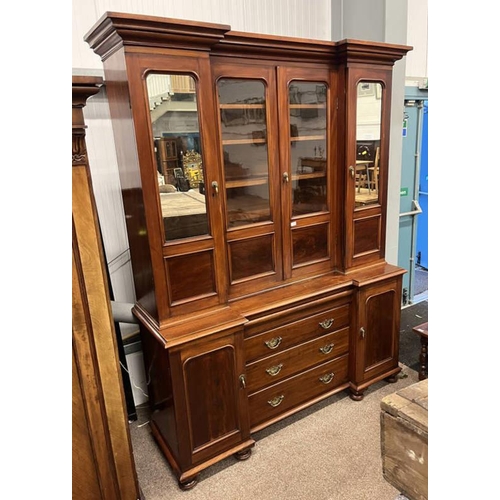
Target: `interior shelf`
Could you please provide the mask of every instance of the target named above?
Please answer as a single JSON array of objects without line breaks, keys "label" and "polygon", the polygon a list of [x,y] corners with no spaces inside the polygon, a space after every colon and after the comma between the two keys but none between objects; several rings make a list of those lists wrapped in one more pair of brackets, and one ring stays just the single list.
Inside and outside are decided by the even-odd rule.
[{"label": "interior shelf", "polygon": [[250,178],[230,180],[226,180],[226,188],[231,188],[244,187],[267,184],[268,180],[268,177],[263,177],[259,178]]},{"label": "interior shelf", "polygon": [[326,109],[326,104],[289,104],[290,109]]},{"label": "interior shelf", "polygon": [[230,139],[222,140],[222,144],[225,145],[249,144],[262,144],[266,143],[266,139],[264,138],[261,138],[257,139]]},{"label": "interior shelf", "polygon": [[220,104],[220,109],[265,109],[265,104]]},{"label": "interior shelf", "polygon": [[312,135],[310,136],[304,136],[292,137],[289,139],[293,142],[298,141],[306,141],[321,140],[325,140],[326,136],[324,135]]},{"label": "interior shelf", "polygon": [[307,179],[320,178],[325,177],[325,172],[313,172],[313,173],[293,174],[292,176],[292,180],[298,180]]}]

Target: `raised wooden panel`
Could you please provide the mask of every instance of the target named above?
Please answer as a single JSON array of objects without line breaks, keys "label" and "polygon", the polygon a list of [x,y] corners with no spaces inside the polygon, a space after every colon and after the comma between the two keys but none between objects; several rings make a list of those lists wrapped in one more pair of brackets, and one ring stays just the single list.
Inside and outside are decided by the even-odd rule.
[{"label": "raised wooden panel", "polygon": [[273,257],[273,246],[274,240],[273,235],[266,235],[261,237],[229,242],[229,248],[231,271],[231,282],[233,282],[254,276],[261,275],[267,273],[272,273],[275,269]]},{"label": "raised wooden panel", "polygon": [[295,266],[311,262],[329,258],[329,253],[328,234],[329,224],[322,224],[309,227],[296,229],[292,231],[293,251],[293,265]]},{"label": "raised wooden panel", "polygon": [[237,406],[227,405],[227,401],[236,401],[235,382],[236,377],[235,368],[235,358],[234,347],[227,346],[215,351],[206,353],[189,359],[184,363],[185,382],[188,410],[190,417],[190,430],[192,447],[194,451],[209,443],[238,429],[238,417],[236,412]]},{"label": "raised wooden panel", "polygon": [[395,290],[391,290],[369,297],[366,303],[366,321],[367,327],[365,357],[365,369],[368,370],[373,366],[393,357],[394,357],[394,341],[393,337],[394,311]]},{"label": "raised wooden panel", "polygon": [[380,248],[380,224],[381,220],[380,215],[374,215],[376,216],[354,220],[354,257],[360,256],[369,252],[378,252]]},{"label": "raised wooden panel", "polygon": [[206,251],[173,257],[166,259],[166,266],[171,300],[171,304],[175,304],[175,302],[216,293],[214,262],[213,261],[213,251],[210,250]]}]

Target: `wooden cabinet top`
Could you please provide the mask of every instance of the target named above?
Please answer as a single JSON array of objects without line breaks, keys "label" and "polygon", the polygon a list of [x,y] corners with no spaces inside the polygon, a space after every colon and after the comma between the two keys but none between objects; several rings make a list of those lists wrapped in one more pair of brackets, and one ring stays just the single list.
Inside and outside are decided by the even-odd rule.
[{"label": "wooden cabinet top", "polygon": [[210,51],[218,55],[235,55],[240,54],[246,57],[258,55],[259,58],[298,60],[306,58],[310,61],[329,61],[335,64],[345,63],[354,61],[390,65],[403,57],[412,47],[404,45],[349,39],[338,41],[317,40],[233,31],[229,25],[183,20],[152,16],[111,12],[106,12],[83,38],[103,60],[123,46],[134,46],[154,48],[171,48]]}]

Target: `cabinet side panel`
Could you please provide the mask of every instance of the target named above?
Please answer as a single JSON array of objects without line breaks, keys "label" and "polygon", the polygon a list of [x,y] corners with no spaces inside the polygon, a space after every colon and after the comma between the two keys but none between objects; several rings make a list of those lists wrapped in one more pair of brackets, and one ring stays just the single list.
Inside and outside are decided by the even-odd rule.
[{"label": "cabinet side panel", "polygon": [[158,342],[152,335],[152,334],[141,325],[140,330],[146,371],[148,379],[148,390],[150,407],[153,412],[152,419],[156,424],[164,442],[167,444],[174,457],[178,457],[179,451],[177,425],[172,386],[172,379],[169,356],[163,345]]},{"label": "cabinet side panel", "polygon": [[137,302],[141,304],[155,319],[158,315],[154,295],[153,276],[144,208],[143,193],[130,104],[127,76],[123,51],[119,50],[109,57],[104,63],[106,86],[112,121],[122,193],[125,214]]}]

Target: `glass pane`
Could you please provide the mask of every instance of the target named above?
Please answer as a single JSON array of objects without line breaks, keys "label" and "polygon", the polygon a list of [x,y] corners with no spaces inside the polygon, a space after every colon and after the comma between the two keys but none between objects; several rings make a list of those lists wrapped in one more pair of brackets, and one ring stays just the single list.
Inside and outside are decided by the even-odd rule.
[{"label": "glass pane", "polygon": [[228,228],[257,222],[270,220],[270,209],[268,163],[265,86],[261,80],[234,79],[221,79],[218,83],[225,181],[227,201],[227,210]]},{"label": "glass pane", "polygon": [[356,138],[355,198],[356,208],[379,202],[379,173],[382,97],[382,87],[381,83],[365,82],[359,82],[357,89]]},{"label": "glass pane", "polygon": [[327,94],[327,87],[325,83],[309,82],[292,82],[289,87],[290,129],[290,170],[292,174],[292,216],[328,210],[327,203],[327,108],[326,98]]},{"label": "glass pane", "polygon": [[157,165],[157,171],[161,206],[164,224],[166,241],[209,234],[205,194],[204,175],[195,82],[189,75],[151,74],[147,78],[147,85]]}]

